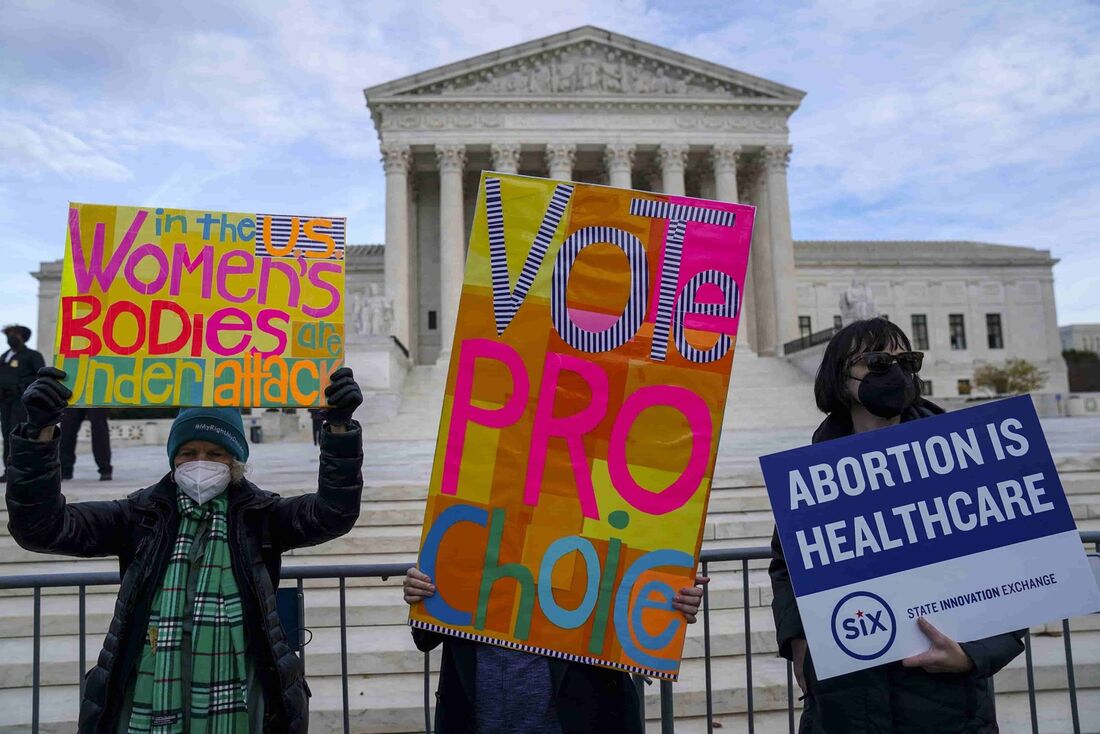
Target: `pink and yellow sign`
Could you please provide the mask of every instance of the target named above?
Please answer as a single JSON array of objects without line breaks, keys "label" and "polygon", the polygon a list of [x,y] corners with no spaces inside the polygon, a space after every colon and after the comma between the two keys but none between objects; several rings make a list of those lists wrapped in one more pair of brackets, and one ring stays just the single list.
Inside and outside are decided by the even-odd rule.
[{"label": "pink and yellow sign", "polygon": [[436,583],[436,595],[412,608],[412,626],[514,648],[664,678],[677,677],[685,634],[685,619],[670,606],[675,593],[694,579],[727,392],[754,215],[752,206],[485,172],[475,213],[421,544],[420,567]]},{"label": "pink and yellow sign", "polygon": [[344,361],[344,275],[345,219],[337,218],[197,211],[161,208],[70,204],[54,363],[67,372],[75,406],[177,406],[200,405],[263,407],[323,405],[328,376]]}]

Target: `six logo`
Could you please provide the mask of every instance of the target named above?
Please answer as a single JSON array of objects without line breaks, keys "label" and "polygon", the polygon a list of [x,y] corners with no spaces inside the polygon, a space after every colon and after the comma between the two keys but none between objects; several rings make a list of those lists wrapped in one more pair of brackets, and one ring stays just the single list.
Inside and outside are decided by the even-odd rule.
[{"label": "six logo", "polygon": [[838,602],[832,614],[832,630],[834,639],[841,650],[850,656],[862,660],[873,660],[885,654],[891,648],[896,636],[896,621],[893,613],[888,604],[880,597],[869,592],[857,592],[848,594]]}]

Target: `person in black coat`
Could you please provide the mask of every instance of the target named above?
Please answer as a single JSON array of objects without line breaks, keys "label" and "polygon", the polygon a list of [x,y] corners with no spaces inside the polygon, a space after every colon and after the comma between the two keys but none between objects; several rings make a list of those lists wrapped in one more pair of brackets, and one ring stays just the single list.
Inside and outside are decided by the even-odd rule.
[{"label": "person in black coat", "polygon": [[[780,656],[792,661],[798,684],[806,696],[799,734],[992,734],[998,731],[991,678],[1021,652],[1024,630],[960,644],[943,634],[923,618],[917,622],[930,641],[929,651],[900,661],[823,680],[817,680],[777,531],[771,542],[774,557],[769,569],[773,594],[772,605]],[[827,347],[814,384],[817,406],[828,415],[812,436],[816,443],[944,413],[943,409],[920,397],[918,374],[924,354],[912,351],[909,337],[898,327],[885,319],[877,318],[851,323],[835,335]]]},{"label": "person in black coat", "polygon": [[[247,734],[305,734],[308,726],[308,692],[300,660],[289,647],[277,613],[275,594],[280,580],[281,554],[294,548],[319,544],[347,533],[358,519],[362,486],[362,434],[351,415],[364,398],[349,369],[336,370],[326,391],[329,404],[321,447],[317,493],[287,499],[265,491],[244,478],[248,449],[239,410],[228,408],[194,408],[182,410],[174,422],[167,445],[171,470],[150,486],[121,500],[69,503],[61,492],[57,424],[70,396],[61,371],[46,367],[22,397],[29,418],[12,431],[12,462],[6,496],[11,536],[27,550],[84,557],[119,556],[121,583],[114,615],[96,665],[86,674],[78,734],[116,734],[139,716],[134,682],[142,680],[142,666],[151,658],[161,654],[150,615],[154,600],[171,591],[164,583],[166,571],[176,565],[182,539],[198,546],[200,538],[180,535],[182,507],[190,513],[208,503],[224,516],[226,531],[218,535],[208,527],[202,531],[205,547],[227,548],[233,584],[239,591],[240,616],[221,623],[243,631],[247,681],[238,679],[247,689]],[[176,646],[197,667],[202,645],[198,634]],[[200,602],[189,579],[186,609],[197,610]],[[191,555],[192,568],[211,568],[201,550]],[[196,705],[185,685],[183,712]],[[185,615],[184,628],[201,623],[196,610],[194,618]]]},{"label": "person in black coat", "polygon": [[[644,727],[638,690],[629,674],[607,668],[514,650],[414,628],[412,634],[416,647],[425,653],[442,644],[443,648],[438,687],[435,726],[435,734],[644,734]],[[708,576],[696,576],[696,586],[681,589],[671,603],[690,624],[695,622]],[[412,606],[435,594],[435,586],[427,575],[415,567],[408,569],[404,583],[404,600]]]},{"label": "person in black coat", "polygon": [[107,408],[71,407],[66,409],[61,419],[60,454],[62,481],[73,479],[76,456],[76,449],[79,430],[84,420],[88,420],[90,425],[92,452],[99,474],[100,481],[111,481],[113,476],[111,457],[110,437]]},{"label": "person in black coat", "polygon": [[0,478],[0,482],[6,481],[7,471],[11,450],[9,435],[12,429],[26,418],[20,398],[25,389],[33,382],[38,372],[45,365],[41,353],[26,346],[32,333],[28,327],[17,325],[9,325],[3,330],[10,348],[0,356],[0,431],[3,443],[3,461],[4,473]]}]

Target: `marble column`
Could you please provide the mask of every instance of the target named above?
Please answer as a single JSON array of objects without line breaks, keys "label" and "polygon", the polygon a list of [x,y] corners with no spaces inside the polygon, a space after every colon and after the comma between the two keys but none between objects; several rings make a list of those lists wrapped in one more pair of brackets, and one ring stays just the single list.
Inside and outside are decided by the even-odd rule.
[{"label": "marble column", "polygon": [[715,145],[711,151],[711,161],[714,175],[715,193],[718,200],[736,203],[738,202],[737,174],[737,167],[741,154],[741,145]]},{"label": "marble column", "polygon": [[575,144],[557,143],[557,144],[547,144],[545,153],[548,172],[548,178],[567,181],[572,180],[576,148]]},{"label": "marble column", "polygon": [[492,162],[492,170],[502,173],[514,174],[518,173],[519,169],[520,153],[521,149],[519,143],[494,143],[490,147]]},{"label": "marble column", "polygon": [[[710,157],[714,176],[714,195],[717,200],[736,203],[740,202],[737,184],[737,168],[741,155],[741,145],[722,144],[713,146]],[[754,304],[755,293],[752,285],[753,257],[753,247],[750,252],[741,294],[741,308],[738,339],[743,336],[750,349],[757,350],[756,311]]]},{"label": "marble column", "polygon": [[778,328],[776,318],[776,293],[773,272],[773,252],[769,211],[770,205],[763,162],[756,162],[749,167],[748,180],[752,182],[748,196],[757,207],[750,257],[752,298],[748,308],[756,313],[753,322],[755,330],[754,350],[761,356],[774,356],[778,354]]},{"label": "marble column", "polygon": [[764,152],[765,178],[768,200],[768,213],[772,245],[773,277],[778,341],[779,346],[798,337],[796,306],[797,301],[794,258],[787,179],[787,170],[792,149],[791,145],[767,146]]},{"label": "marble column", "polygon": [[407,349],[414,349],[413,339],[412,314],[416,312],[411,303],[412,279],[415,269],[411,261],[409,237],[409,172],[411,157],[409,145],[386,143],[381,146],[386,185],[385,202],[385,237],[384,260],[385,293],[393,308],[393,333]]},{"label": "marble column", "polygon": [[444,363],[448,362],[454,336],[465,265],[463,175],[466,159],[465,146],[460,143],[435,146],[440,175],[440,270],[441,298],[441,349],[439,361]]},{"label": "marble column", "polygon": [[632,172],[635,154],[635,146],[631,144],[616,143],[606,145],[604,155],[604,162],[608,173],[610,186],[621,188],[632,188]]},{"label": "marble column", "polygon": [[669,144],[658,147],[658,157],[662,178],[662,193],[678,196],[685,196],[685,171],[688,149],[687,144]]}]

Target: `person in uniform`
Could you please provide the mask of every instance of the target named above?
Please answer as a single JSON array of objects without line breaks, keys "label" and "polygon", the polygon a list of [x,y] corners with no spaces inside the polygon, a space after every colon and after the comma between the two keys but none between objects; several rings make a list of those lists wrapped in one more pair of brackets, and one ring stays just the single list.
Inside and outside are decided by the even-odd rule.
[{"label": "person in uniform", "polygon": [[3,474],[0,478],[0,482],[7,482],[7,471],[11,450],[9,435],[13,427],[26,419],[21,398],[22,394],[36,378],[38,370],[45,366],[44,359],[38,351],[30,349],[27,345],[32,333],[28,327],[17,325],[8,325],[3,330],[9,348],[0,358],[0,428],[3,440]]},{"label": "person in uniform", "polygon": [[62,480],[72,480],[76,458],[76,447],[80,428],[85,418],[90,422],[92,452],[99,474],[100,481],[110,481],[114,477],[111,461],[111,451],[107,408],[85,407],[70,407],[65,409],[61,419],[60,458]]}]

